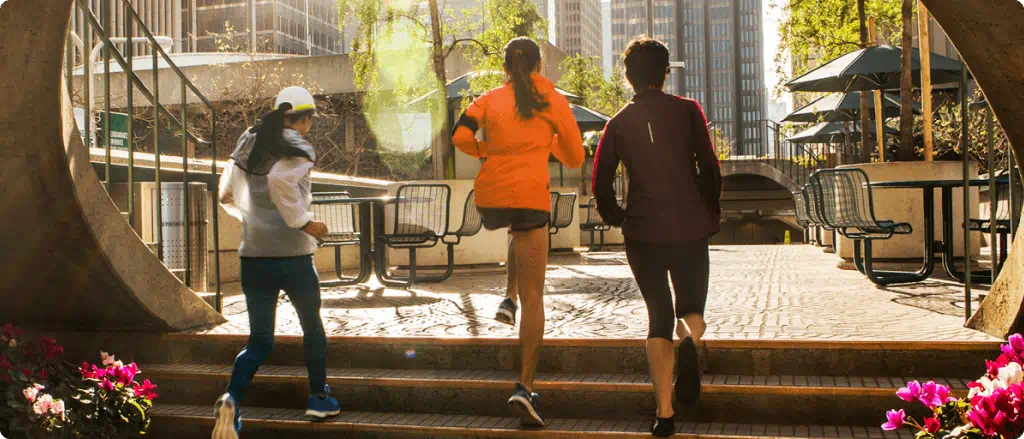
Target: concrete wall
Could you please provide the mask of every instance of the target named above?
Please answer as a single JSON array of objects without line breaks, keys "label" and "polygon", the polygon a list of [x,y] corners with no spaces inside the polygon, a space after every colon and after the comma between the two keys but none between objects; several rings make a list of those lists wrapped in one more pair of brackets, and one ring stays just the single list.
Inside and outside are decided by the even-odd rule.
[{"label": "concrete wall", "polygon": [[[879,240],[874,243],[874,258],[881,260],[904,259],[920,260],[923,256],[923,245],[924,215],[922,210],[923,200],[923,192],[919,189],[885,189],[873,188],[872,193],[876,219],[910,223],[915,231],[909,235],[898,235],[888,240]],[[939,162],[899,162],[842,166],[860,168],[866,172],[871,182],[918,180],[962,180],[962,164],[958,162]],[[963,257],[963,189],[955,190],[953,191],[954,235],[955,254]],[[941,222],[941,190],[935,190],[935,240],[942,240]],[[853,246],[850,240],[840,236],[837,253],[846,260],[853,260]],[[974,218],[978,213],[979,190],[972,187],[971,192],[972,205],[971,214]],[[980,251],[980,234],[972,234],[972,255],[978,255]],[[977,178],[977,168],[976,164],[971,167],[970,178]]]}]

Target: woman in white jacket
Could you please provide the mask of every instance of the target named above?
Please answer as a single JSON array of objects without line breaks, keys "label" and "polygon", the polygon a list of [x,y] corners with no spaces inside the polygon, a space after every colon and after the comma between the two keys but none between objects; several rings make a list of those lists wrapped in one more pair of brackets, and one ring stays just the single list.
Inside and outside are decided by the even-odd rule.
[{"label": "woman in white jacket", "polygon": [[316,103],[308,91],[299,87],[290,87],[279,93],[274,111],[264,116],[260,123],[243,133],[221,180],[219,199],[223,207],[243,223],[242,241],[238,252],[241,259],[241,284],[246,298],[250,327],[249,342],[237,357],[227,391],[215,404],[216,424],[213,433],[213,439],[235,439],[241,428],[239,403],[259,367],[271,353],[273,346],[277,300],[280,291],[284,291],[295,308],[303,331],[305,356],[311,386],[306,415],[321,418],[336,415],[341,411],[338,401],[330,396],[326,380],[326,355],[327,343],[320,313],[321,300],[318,275],[313,260],[318,241],[324,239],[328,232],[326,225],[314,220],[310,207],[312,202],[310,174],[317,158],[313,148],[303,137],[311,128]]}]

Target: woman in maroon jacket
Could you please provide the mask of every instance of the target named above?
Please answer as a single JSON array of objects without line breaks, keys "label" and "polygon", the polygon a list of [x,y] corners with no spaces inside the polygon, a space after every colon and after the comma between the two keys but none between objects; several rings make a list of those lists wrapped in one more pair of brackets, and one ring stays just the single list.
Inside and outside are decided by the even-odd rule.
[{"label": "woman in maroon jacket", "polygon": [[[703,112],[695,101],[663,93],[662,89],[669,70],[669,51],[661,42],[642,37],[630,43],[624,54],[625,74],[636,95],[607,125],[598,148],[593,184],[600,214],[609,224],[622,226],[626,241],[627,258],[648,309],[650,323],[647,352],[658,408],[652,432],[657,437],[668,437],[674,432],[672,397],[673,360],[672,356],[673,328],[681,340],[677,362],[676,399],[683,404],[695,403],[700,393],[700,378],[695,341],[700,341],[706,328],[703,317],[709,282],[709,237],[719,231],[720,212],[721,174]],[[617,204],[613,183],[621,162],[629,177],[625,211]],[[675,305],[668,282],[670,276],[675,290]]]}]

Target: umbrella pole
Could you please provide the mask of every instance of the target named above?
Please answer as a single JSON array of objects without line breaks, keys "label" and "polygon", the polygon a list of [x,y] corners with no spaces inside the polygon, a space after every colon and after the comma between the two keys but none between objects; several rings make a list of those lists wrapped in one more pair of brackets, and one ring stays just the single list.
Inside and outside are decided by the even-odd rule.
[{"label": "umbrella pole", "polygon": [[934,153],[933,141],[932,94],[932,85],[930,67],[930,15],[922,0],[918,0],[919,41],[920,49],[922,104],[924,116],[924,126],[923,130],[924,144],[924,161],[932,161]]},{"label": "umbrella pole", "polygon": [[970,211],[970,201],[968,135],[969,116],[968,109],[967,76],[966,65],[961,65],[961,74],[960,87],[962,124],[961,137],[962,172],[963,182],[963,238],[965,265],[964,274],[965,309],[965,321],[969,320],[972,313],[971,309],[972,287],[971,245],[969,225]]},{"label": "umbrella pole", "polygon": [[[882,90],[875,90],[874,92],[876,135],[879,158],[879,162],[885,162],[885,136],[883,112],[882,97]],[[877,46],[877,32],[874,17],[869,17],[869,26],[870,42],[872,46]]]}]

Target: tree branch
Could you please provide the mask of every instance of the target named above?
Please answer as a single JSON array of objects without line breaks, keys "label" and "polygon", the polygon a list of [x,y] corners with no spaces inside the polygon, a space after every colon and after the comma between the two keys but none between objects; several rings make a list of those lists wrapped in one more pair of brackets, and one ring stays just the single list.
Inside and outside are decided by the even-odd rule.
[{"label": "tree branch", "polygon": [[490,56],[494,54],[487,45],[473,38],[460,38],[453,41],[445,51],[444,56],[446,58],[450,55],[453,50],[461,43],[465,42],[474,43],[479,45],[485,56]]}]

